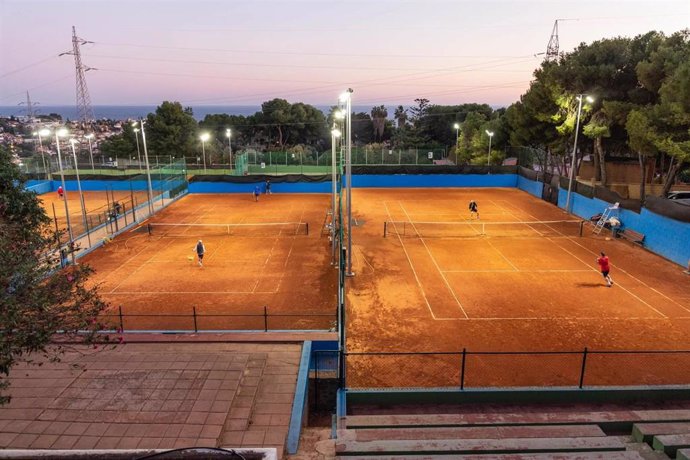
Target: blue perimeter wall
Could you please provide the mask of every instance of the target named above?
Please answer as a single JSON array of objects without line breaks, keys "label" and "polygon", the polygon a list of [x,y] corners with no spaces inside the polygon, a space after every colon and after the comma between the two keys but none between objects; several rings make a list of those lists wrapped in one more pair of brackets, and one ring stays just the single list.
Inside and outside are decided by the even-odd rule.
[{"label": "blue perimeter wall", "polygon": [[[422,188],[443,187],[516,187],[518,182],[518,176],[514,174],[490,175],[466,175],[449,174],[445,175],[352,175],[352,182],[353,188],[373,188],[377,187],[386,188],[393,187],[397,188],[408,187]],[[214,182],[190,182],[189,187],[189,193],[251,193],[258,184],[264,190],[264,183],[236,183]],[[283,193],[331,193],[331,181],[326,182],[284,183],[272,183],[272,192]]]},{"label": "blue perimeter wall", "polygon": [[[619,209],[619,216],[624,228],[630,228],[645,235],[644,246],[651,251],[685,267],[690,259],[690,224],[658,215],[643,208],[640,214],[624,209]],[[595,198],[588,198],[576,193],[571,193],[571,213],[587,220],[593,216],[602,212],[614,204]],[[539,182],[529,180],[519,176],[518,181],[518,188],[540,198],[543,185]],[[558,206],[564,210],[567,196],[567,190],[559,190]]]},{"label": "blue perimeter wall", "polygon": [[[130,188],[135,191],[140,190],[147,190],[148,184],[146,180],[134,181],[124,181],[80,180],[82,191],[103,191],[107,190],[124,191],[130,191]],[[61,184],[61,181],[43,181],[31,180],[27,181],[26,188],[40,194],[56,191]],[[65,187],[67,191],[78,191],[77,180],[69,180],[65,182]],[[164,185],[167,189],[170,185],[169,181],[165,181],[151,180],[154,191]]]}]

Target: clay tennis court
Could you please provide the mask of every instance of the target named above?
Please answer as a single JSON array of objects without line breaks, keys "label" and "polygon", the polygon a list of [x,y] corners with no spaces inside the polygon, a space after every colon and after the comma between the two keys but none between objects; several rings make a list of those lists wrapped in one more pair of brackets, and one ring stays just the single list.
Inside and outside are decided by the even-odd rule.
[{"label": "clay tennis court", "polygon": [[[353,189],[354,217],[353,272],[347,292],[347,352],[456,352],[449,355],[384,356],[356,355],[347,356],[347,381],[349,387],[459,386],[461,352],[523,352],[605,350],[690,350],[690,279],[678,266],[625,241],[609,239],[610,231],[595,236],[588,225],[580,237],[576,224],[552,222],[575,219],[558,208],[517,189]],[[468,355],[465,382],[470,386],[577,385],[582,363],[582,353],[549,355]],[[690,353],[674,355],[589,355],[586,385],[646,383],[690,383]],[[615,286],[607,288],[595,260],[601,250],[610,257]],[[471,222],[467,203],[472,199],[478,202],[481,221],[488,230],[482,234],[480,223],[455,225],[451,222]],[[495,224],[536,221],[552,221],[548,224]],[[384,239],[384,221],[389,221],[387,234]]]},{"label": "clay tennis court", "polygon": [[[104,223],[107,219],[109,203],[112,207],[113,198],[123,205],[123,212],[131,210],[133,197],[135,206],[147,201],[147,191],[115,191],[83,191],[85,211],[86,209],[88,227],[93,228]],[[58,197],[57,192],[50,192],[38,196],[46,213],[53,221],[50,229],[54,229],[56,218],[59,229],[66,232],[67,222],[64,201]],[[67,200],[70,216],[70,222],[73,227],[73,233],[75,237],[87,231],[84,223],[79,195],[77,191],[67,191]],[[67,239],[63,235],[63,240]]]},{"label": "clay tennis court", "polygon": [[[307,194],[262,196],[258,203],[248,194],[200,195],[184,196],[138,228],[126,232],[84,258],[96,271],[93,281],[101,284],[101,295],[114,306],[110,323],[119,327],[119,306],[123,313],[124,330],[283,330],[330,329],[336,317],[337,271],[331,265],[329,240],[320,231],[330,204],[330,196]],[[203,269],[197,265],[194,248],[199,237],[203,240],[206,250]],[[153,224],[150,234],[147,223]]]}]

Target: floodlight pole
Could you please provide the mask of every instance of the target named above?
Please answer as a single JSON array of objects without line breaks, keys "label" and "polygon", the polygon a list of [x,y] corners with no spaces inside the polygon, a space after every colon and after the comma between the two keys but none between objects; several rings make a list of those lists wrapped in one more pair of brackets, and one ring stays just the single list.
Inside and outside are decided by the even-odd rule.
[{"label": "floodlight pole", "polygon": [[582,101],[584,96],[585,95],[581,94],[577,96],[578,102],[578,107],[576,123],[575,132],[574,144],[572,154],[572,158],[567,195],[565,207],[566,212],[570,212],[570,201],[573,181],[576,164],[576,156],[579,126],[582,105]]},{"label": "floodlight pole", "polygon": [[143,147],[144,149],[145,163],[147,175],[148,187],[148,195],[149,209],[150,215],[153,215],[153,197],[152,184],[150,172],[146,140],[144,126],[145,122],[142,117],[140,120],[140,126],[141,130]]},{"label": "floodlight pole", "polygon": [[352,121],[351,117],[352,113],[351,103],[353,90],[349,88],[346,93],[346,108],[347,112],[346,117],[346,130],[347,134],[346,145],[346,176],[347,198],[348,229],[347,252],[347,263],[346,276],[354,276],[352,269],[352,176],[351,152],[352,128]]},{"label": "floodlight pole", "polygon": [[336,234],[336,196],[337,190],[336,177],[336,139],[341,134],[337,131],[335,123],[334,124],[331,133],[331,138],[332,146],[331,150],[332,160],[332,198],[331,203],[332,207],[331,212],[331,227],[332,249],[332,256],[331,265],[336,265],[336,253],[337,249]]},{"label": "floodlight pole", "polygon": [[79,194],[83,220],[85,230],[88,230],[87,220],[84,201],[83,195],[81,187],[78,166],[78,161],[75,148],[75,143],[76,143],[75,139],[71,139],[70,142],[71,147],[75,163],[75,169]]},{"label": "floodlight pole", "polygon": [[[141,160],[140,149],[138,139],[138,135],[139,129],[135,129],[137,128],[133,129],[135,136],[136,143],[137,147],[138,159],[138,168],[140,171],[141,165]],[[143,131],[143,127],[142,125],[142,129]]]},{"label": "floodlight pole", "polygon": [[93,136],[93,134],[90,134],[86,136],[87,139],[89,144],[90,160],[91,161],[92,171],[95,171],[95,166],[94,164],[92,146],[91,139]]},{"label": "floodlight pole", "polygon": [[63,199],[65,208],[66,216],[66,222],[68,231],[70,252],[72,256],[72,263],[76,264],[73,245],[74,243],[74,239],[71,224],[68,203],[68,196],[65,183],[63,167],[62,166],[60,145],[59,136],[58,130],[56,128],[55,136],[57,149],[58,163],[61,181],[63,192]]},{"label": "floodlight pole", "polygon": [[229,169],[232,170],[232,156],[231,137],[232,133],[230,128],[229,128],[227,129],[226,130],[226,135],[228,138],[229,155],[228,159],[229,163]]},{"label": "floodlight pole", "polygon": [[46,175],[47,180],[50,180],[50,173],[46,165],[45,156],[45,155],[42,144],[42,140],[40,130],[36,132],[39,140],[39,147],[41,151],[42,161],[44,168],[44,172]]}]

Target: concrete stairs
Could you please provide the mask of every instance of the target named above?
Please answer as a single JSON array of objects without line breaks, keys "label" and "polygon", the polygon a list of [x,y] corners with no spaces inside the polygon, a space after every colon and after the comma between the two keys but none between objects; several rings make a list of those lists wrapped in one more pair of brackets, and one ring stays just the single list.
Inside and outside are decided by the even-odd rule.
[{"label": "concrete stairs", "polygon": [[578,409],[552,411],[548,409],[517,412],[491,411],[445,414],[441,413],[411,414],[358,414],[341,417],[337,420],[335,457],[343,460],[366,459],[372,460],[437,459],[527,460],[550,459],[574,460],[605,459],[641,459],[648,460],[675,459],[690,460],[690,409],[657,409],[630,410],[621,408],[594,411]]}]

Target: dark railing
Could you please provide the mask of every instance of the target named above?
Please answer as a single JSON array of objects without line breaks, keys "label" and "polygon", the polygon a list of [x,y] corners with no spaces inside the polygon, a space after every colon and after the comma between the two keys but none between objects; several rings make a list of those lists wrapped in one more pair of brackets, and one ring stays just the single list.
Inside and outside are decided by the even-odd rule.
[{"label": "dark railing", "polygon": [[345,379],[347,388],[454,388],[462,390],[469,388],[552,387],[565,387],[578,388],[598,386],[665,385],[690,385],[690,350],[645,350],[601,351],[585,348],[579,351],[503,352],[471,351],[464,349],[460,352],[349,352],[345,353],[346,374]]},{"label": "dark railing", "polygon": [[264,307],[260,313],[200,313],[193,306],[190,313],[123,313],[122,307],[118,307],[117,313],[100,314],[104,330],[116,330],[120,332],[157,331],[194,332],[244,330],[262,330],[266,332],[273,330],[330,330],[334,328],[337,317],[336,313],[270,313],[268,307]]}]

